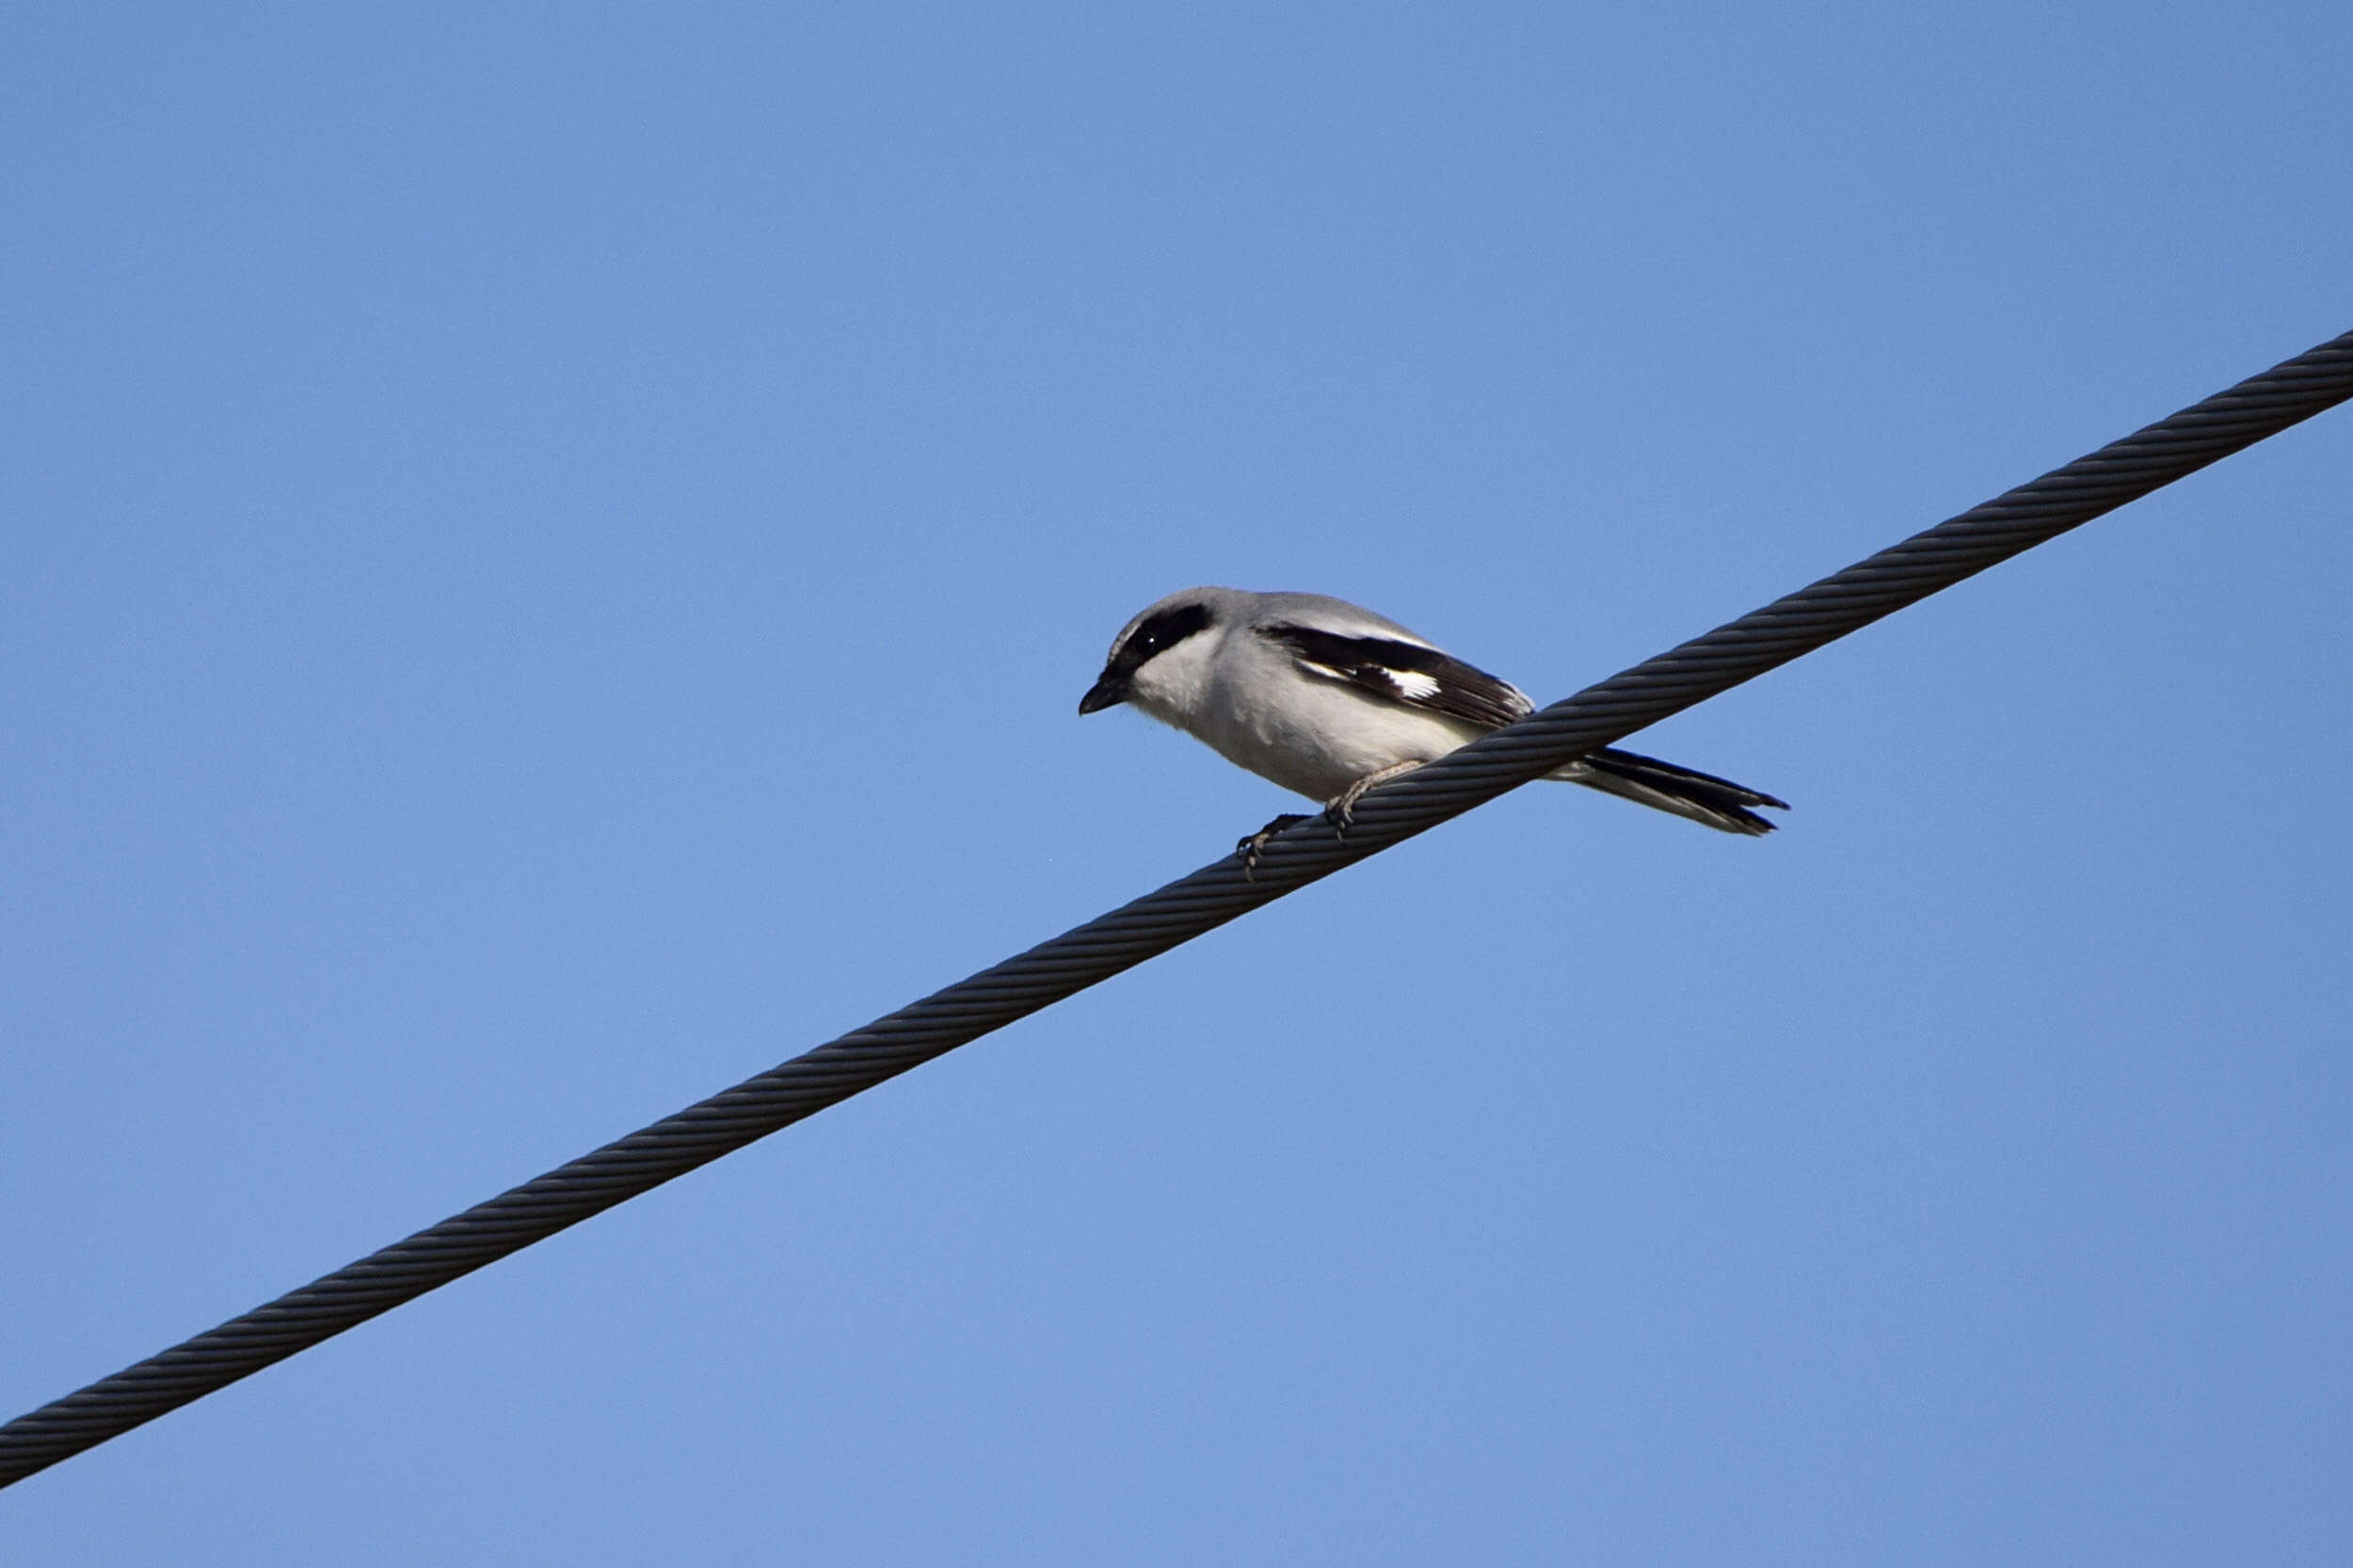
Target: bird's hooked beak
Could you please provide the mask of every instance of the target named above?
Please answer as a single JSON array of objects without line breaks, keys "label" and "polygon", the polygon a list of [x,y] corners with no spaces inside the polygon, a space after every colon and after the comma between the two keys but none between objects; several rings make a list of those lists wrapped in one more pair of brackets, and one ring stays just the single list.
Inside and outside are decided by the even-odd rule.
[{"label": "bird's hooked beak", "polygon": [[1129,695],[1128,676],[1107,668],[1082,698],[1079,706],[1080,715],[1090,714],[1128,701]]}]

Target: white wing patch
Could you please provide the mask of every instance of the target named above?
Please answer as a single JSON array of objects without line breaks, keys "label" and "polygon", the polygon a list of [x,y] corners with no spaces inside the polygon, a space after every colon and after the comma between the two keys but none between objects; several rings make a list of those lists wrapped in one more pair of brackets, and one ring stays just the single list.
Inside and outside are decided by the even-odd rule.
[{"label": "white wing patch", "polygon": [[1433,676],[1424,672],[1384,668],[1380,673],[1404,697],[1410,700],[1429,697],[1440,690],[1440,682]]},{"label": "white wing patch", "polygon": [[1353,684],[1362,683],[1368,678],[1376,679],[1390,688],[1403,701],[1420,701],[1441,691],[1441,683],[1435,677],[1423,672],[1367,664],[1349,670],[1301,656],[1297,661],[1301,668],[1321,676]]}]

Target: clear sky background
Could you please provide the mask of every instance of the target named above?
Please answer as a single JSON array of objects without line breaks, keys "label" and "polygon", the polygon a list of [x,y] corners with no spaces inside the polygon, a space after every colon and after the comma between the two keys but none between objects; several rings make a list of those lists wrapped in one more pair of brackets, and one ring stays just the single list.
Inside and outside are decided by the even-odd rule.
[{"label": "clear sky background", "polygon": [[[1133,712],[1075,715],[1112,632],[1148,600],[1194,582],[1337,592],[1553,699],[2353,326],[2353,8],[2312,5],[570,8],[10,6],[0,23],[0,1416],[26,1410],[1212,858],[1290,800]],[[1578,791],[1537,786],[0,1496],[6,1563],[2344,1563],[2353,1553],[2352,414],[2340,410],[1633,742],[1791,799],[1784,833],[1747,842]]]}]

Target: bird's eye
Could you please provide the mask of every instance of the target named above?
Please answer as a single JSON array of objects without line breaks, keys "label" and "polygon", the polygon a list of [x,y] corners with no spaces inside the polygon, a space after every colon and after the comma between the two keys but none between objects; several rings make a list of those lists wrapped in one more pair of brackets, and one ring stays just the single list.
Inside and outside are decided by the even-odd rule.
[{"label": "bird's eye", "polygon": [[1139,664],[1144,663],[1174,648],[1208,626],[1207,613],[1193,606],[1154,615],[1146,624],[1137,627],[1129,636],[1123,652]]}]

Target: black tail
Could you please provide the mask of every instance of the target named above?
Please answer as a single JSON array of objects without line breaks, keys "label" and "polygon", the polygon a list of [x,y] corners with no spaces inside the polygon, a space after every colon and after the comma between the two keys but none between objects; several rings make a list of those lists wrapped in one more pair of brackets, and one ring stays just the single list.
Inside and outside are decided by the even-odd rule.
[{"label": "black tail", "polygon": [[1785,802],[1714,776],[1621,750],[1603,748],[1548,776],[1572,781],[1702,823],[1723,831],[1753,836],[1772,832],[1776,824],[1746,808],[1758,806],[1786,809]]}]

